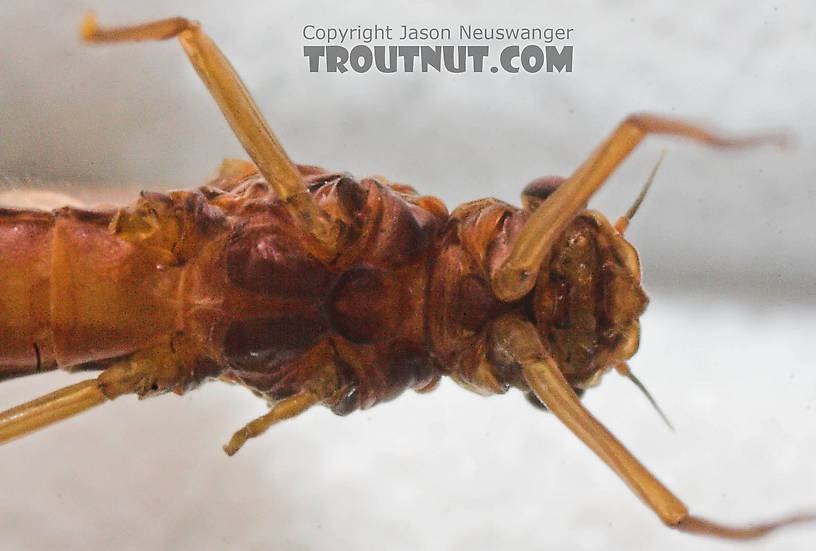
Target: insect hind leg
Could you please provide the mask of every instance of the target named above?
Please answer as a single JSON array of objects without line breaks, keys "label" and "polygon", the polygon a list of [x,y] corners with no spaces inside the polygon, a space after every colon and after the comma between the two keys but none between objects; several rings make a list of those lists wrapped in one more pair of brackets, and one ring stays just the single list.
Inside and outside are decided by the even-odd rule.
[{"label": "insect hind leg", "polygon": [[107,396],[102,392],[96,379],[90,379],[73,385],[65,387],[31,401],[9,409],[0,413],[0,444],[2,444],[35,431],[39,429],[87,410],[103,403],[108,400]]},{"label": "insect hind leg", "polygon": [[112,360],[96,378],[83,381],[60,389],[0,413],[0,445],[90,409],[125,394],[136,394],[142,397],[170,391],[182,392],[190,383],[185,376],[183,367],[174,357],[168,346],[162,345],[135,353],[121,359]]},{"label": "insect hind leg", "polygon": [[110,368],[114,371],[107,370],[94,379],[89,379],[60,389],[0,413],[0,445],[98,406],[123,394],[137,391],[138,382],[143,380],[145,373],[132,370],[126,371]]}]

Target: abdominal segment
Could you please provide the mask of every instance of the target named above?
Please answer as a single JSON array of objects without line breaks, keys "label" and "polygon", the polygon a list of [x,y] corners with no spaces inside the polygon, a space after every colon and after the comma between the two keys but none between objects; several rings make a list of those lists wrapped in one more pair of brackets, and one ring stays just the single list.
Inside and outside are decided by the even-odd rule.
[{"label": "abdominal segment", "polygon": [[50,323],[50,301],[51,247],[53,240],[55,216],[47,211],[27,211],[0,207],[0,380],[56,367],[55,349]]},{"label": "abdominal segment", "polygon": [[94,211],[65,207],[52,211],[5,208],[0,208],[0,379],[61,367],[68,367],[120,356],[148,346],[177,328],[177,311],[171,300],[179,275],[177,269],[157,270],[155,263],[143,258],[137,246],[118,238],[108,227],[115,211]]}]

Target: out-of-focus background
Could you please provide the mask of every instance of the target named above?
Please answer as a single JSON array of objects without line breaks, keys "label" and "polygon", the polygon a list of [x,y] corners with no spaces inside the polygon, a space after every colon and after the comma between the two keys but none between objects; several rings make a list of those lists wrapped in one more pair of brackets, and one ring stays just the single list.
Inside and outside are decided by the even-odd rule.
[{"label": "out-of-focus background", "polygon": [[[592,204],[614,219],[628,208],[663,148],[670,149],[651,192],[627,235],[640,252],[651,303],[643,321],[642,346],[632,365],[674,422],[678,432],[670,433],[628,382],[611,375],[584,402],[698,514],[738,523],[816,507],[816,375],[811,343],[816,329],[816,237],[813,225],[816,134],[813,99],[816,88],[816,9],[809,0],[755,3],[721,2],[645,5],[635,2],[524,2],[511,8],[467,2],[420,2],[393,8],[379,2],[142,2],[127,6],[110,0],[34,3],[10,0],[0,5],[0,174],[7,188],[53,188],[89,201],[135,196],[136,190],[194,187],[226,157],[244,156],[176,42],[90,47],[78,43],[80,16],[94,8],[103,24],[132,23],[178,14],[199,19],[242,75],[294,160],[360,174],[378,173],[441,197],[450,206],[489,195],[513,202],[527,181],[545,174],[568,175],[627,113],[650,111],[702,121],[731,132],[788,129],[798,141],[793,150],[713,151],[675,140],[649,139],[627,160]],[[684,536],[665,529],[596,458],[551,417],[534,410],[517,393],[485,400],[447,383],[429,396],[406,395],[392,403],[342,419],[318,409],[275,428],[230,459],[219,449],[236,428],[264,411],[264,404],[242,389],[213,384],[181,398],[170,396],[142,402],[125,398],[0,449],[0,549],[338,549],[535,549],[555,546],[577,549],[737,549],[732,544]],[[375,25],[573,27],[574,69],[571,74],[308,73],[302,27]],[[0,384],[2,409],[79,379],[81,375],[52,374]],[[813,549],[816,526],[788,530],[756,544],[753,549]]]}]

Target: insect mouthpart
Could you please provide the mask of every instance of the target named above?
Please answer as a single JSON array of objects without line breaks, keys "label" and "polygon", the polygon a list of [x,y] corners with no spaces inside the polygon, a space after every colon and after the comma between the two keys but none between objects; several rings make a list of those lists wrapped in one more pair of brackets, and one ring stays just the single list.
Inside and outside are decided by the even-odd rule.
[{"label": "insect mouthpart", "polygon": [[641,274],[639,260],[635,249],[614,229],[603,215],[595,211],[586,210],[576,218],[558,240],[545,262],[545,266],[540,272],[534,296],[534,311],[538,330],[569,383],[575,388],[585,388],[597,384],[604,373],[631,357],[638,349],[640,329],[638,320],[649,300],[640,285]]}]

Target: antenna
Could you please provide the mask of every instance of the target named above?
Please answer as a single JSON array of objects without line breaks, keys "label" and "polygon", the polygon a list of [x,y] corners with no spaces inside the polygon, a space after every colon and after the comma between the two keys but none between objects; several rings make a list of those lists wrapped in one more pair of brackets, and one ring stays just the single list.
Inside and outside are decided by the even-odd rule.
[{"label": "antenna", "polygon": [[613,227],[622,235],[628,227],[629,223],[639,208],[654,179],[659,167],[667,153],[667,149],[663,149],[660,157],[651,172],[641,191],[633,204],[624,216],[618,219]]},{"label": "antenna", "polygon": [[675,430],[672,424],[640,380],[631,372],[627,363],[624,362],[617,365],[616,370],[622,375],[629,379],[638,387],[661,417],[668,427],[673,431]]}]

